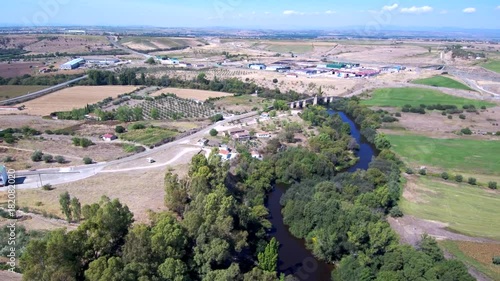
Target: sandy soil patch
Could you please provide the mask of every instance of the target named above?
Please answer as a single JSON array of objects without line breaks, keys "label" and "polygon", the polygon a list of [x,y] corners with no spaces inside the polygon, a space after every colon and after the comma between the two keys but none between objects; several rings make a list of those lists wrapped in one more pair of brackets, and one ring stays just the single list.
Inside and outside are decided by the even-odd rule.
[{"label": "sandy soil patch", "polygon": [[46,130],[55,130],[77,125],[83,122],[80,121],[60,120],[44,119],[38,116],[18,115],[0,115],[0,129],[11,128],[20,128],[24,126],[28,126],[42,132]]},{"label": "sandy soil patch", "polygon": [[108,97],[117,97],[118,95],[134,91],[138,87],[132,86],[78,86],[74,87],[70,87],[41,97],[24,103],[26,109],[18,112],[23,114],[45,116],[57,111],[69,111],[76,108],[81,108],[87,105],[96,103]]},{"label": "sandy soil patch", "polygon": [[43,65],[43,64],[39,62],[13,62],[9,64],[7,63],[2,62],[1,64],[0,62],[0,75],[1,77],[10,78],[18,76],[21,76],[25,74],[30,74],[30,75],[38,73],[38,69],[44,66]]},{"label": "sandy soil patch", "polygon": [[233,94],[228,93],[211,91],[199,90],[188,89],[174,88],[165,88],[151,94],[150,96],[154,97],[159,96],[163,93],[167,94],[168,93],[172,93],[179,97],[179,98],[190,99],[194,99],[202,101],[204,101],[210,98],[224,97],[229,96],[233,96]]}]

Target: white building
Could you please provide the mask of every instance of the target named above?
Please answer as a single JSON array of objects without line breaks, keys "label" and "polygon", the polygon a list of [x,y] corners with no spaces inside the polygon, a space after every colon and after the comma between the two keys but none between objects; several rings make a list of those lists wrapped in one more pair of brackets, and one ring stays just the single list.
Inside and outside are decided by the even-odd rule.
[{"label": "white building", "polygon": [[61,65],[60,68],[62,70],[70,70],[78,68],[81,65],[85,63],[85,60],[82,58],[76,58],[78,59],[74,59]]},{"label": "white building", "polygon": [[4,186],[8,185],[8,176],[6,167],[2,165],[0,165],[0,186]]}]

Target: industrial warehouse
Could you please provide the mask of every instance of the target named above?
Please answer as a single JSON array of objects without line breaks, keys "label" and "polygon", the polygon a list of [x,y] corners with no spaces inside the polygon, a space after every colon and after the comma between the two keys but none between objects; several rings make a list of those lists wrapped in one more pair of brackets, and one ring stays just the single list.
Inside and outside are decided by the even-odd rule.
[{"label": "industrial warehouse", "polygon": [[72,60],[61,65],[60,68],[62,70],[71,70],[76,69],[84,65],[91,66],[102,66],[115,65],[120,64],[121,60],[116,58],[76,58]]}]

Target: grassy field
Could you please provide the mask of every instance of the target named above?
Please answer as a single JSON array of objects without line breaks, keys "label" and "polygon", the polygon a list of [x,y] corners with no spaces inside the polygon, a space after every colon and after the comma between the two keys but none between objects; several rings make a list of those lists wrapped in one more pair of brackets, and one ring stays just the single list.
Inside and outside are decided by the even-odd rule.
[{"label": "grassy field", "polygon": [[362,101],[362,104],[370,106],[398,107],[402,107],[407,104],[414,106],[418,106],[421,104],[429,105],[438,104],[455,105],[459,107],[472,104],[478,108],[482,106],[493,107],[495,104],[482,101],[467,99],[445,94],[439,91],[429,89],[413,88],[386,88],[382,89],[378,89],[373,92],[371,99]]},{"label": "grassy field", "polygon": [[264,104],[265,99],[253,96],[247,95],[243,95],[239,96],[230,96],[222,98],[214,102],[214,104],[222,109],[236,111],[234,112],[239,112],[250,111],[256,107],[261,110]]},{"label": "grassy field", "polygon": [[176,136],[176,133],[167,129],[159,128],[148,128],[140,130],[132,130],[126,133],[120,135],[121,139],[142,144],[148,146],[154,145],[168,138]]},{"label": "grassy field", "polygon": [[500,73],[500,61],[491,61],[482,65],[483,67],[487,69],[495,72]]},{"label": "grassy field", "polygon": [[270,51],[280,53],[287,53],[291,52],[294,53],[303,53],[312,52],[314,49],[312,43],[308,44],[295,44],[291,43],[289,44],[274,44],[268,45],[263,49]]},{"label": "grassy field", "polygon": [[412,83],[416,84],[427,85],[437,87],[441,87],[459,89],[473,91],[473,89],[472,89],[466,85],[453,79],[443,76],[435,76],[433,77],[424,79],[420,79],[412,81]]},{"label": "grassy field", "polygon": [[500,193],[475,187],[465,184],[458,184],[438,180],[427,177],[419,177],[414,184],[407,186],[403,198],[400,202],[400,206],[405,214],[412,215],[419,218],[437,221],[447,223],[450,230],[465,234],[470,236],[483,237],[500,240],[500,224],[494,222],[498,221],[498,214],[500,211]]},{"label": "grassy field", "polygon": [[491,244],[447,240],[438,242],[440,246],[453,255],[457,259],[475,268],[493,280],[500,281],[500,266],[492,264],[492,257],[500,255],[500,244]]},{"label": "grassy field", "polygon": [[499,175],[500,171],[500,159],[496,152],[500,151],[500,141],[477,140],[465,139],[436,139],[423,136],[407,135],[386,135],[393,146],[393,150],[407,162],[411,164],[438,167],[451,171],[464,172],[469,172],[473,171],[477,174]]},{"label": "grassy field", "polygon": [[21,96],[47,88],[46,86],[23,86],[9,85],[7,86],[0,86],[0,101]]}]

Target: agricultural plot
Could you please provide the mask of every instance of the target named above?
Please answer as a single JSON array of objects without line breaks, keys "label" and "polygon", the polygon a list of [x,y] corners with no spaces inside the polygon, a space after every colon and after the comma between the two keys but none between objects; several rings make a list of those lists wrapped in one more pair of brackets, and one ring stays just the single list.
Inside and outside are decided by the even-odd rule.
[{"label": "agricultural plot", "polygon": [[491,61],[489,62],[482,65],[482,66],[487,69],[495,72],[500,73],[500,61]]},{"label": "agricultural plot", "polygon": [[193,38],[183,38],[147,37],[127,37],[120,40],[120,43],[132,49],[147,51],[151,51],[155,50],[175,48],[194,47],[200,45],[204,45],[203,41]]},{"label": "agricultural plot", "polygon": [[143,110],[145,120],[175,120],[187,118],[208,118],[218,113],[210,107],[202,103],[191,100],[183,99],[171,96],[166,96],[166,97],[152,101],[145,101],[139,105]]},{"label": "agricultural plot", "polygon": [[457,89],[473,91],[474,90],[464,84],[457,81],[448,77],[442,76],[435,76],[430,78],[420,79],[412,81],[412,83],[416,84],[427,85],[437,87],[441,87]]},{"label": "agricultural plot", "polygon": [[48,86],[24,86],[10,85],[8,86],[0,86],[0,101],[9,99],[24,95],[41,90],[46,88]]},{"label": "agricultural plot", "polygon": [[362,104],[370,106],[393,107],[402,107],[407,104],[418,107],[420,104],[431,105],[439,104],[446,105],[455,105],[460,108],[464,105],[474,105],[477,109],[482,106],[491,107],[495,106],[495,104],[483,101],[474,100],[448,95],[439,91],[429,89],[413,88],[385,88],[383,89],[378,89],[373,92],[371,98],[363,101]]},{"label": "agricultural plot", "polygon": [[153,97],[159,96],[164,93],[165,94],[169,93],[174,94],[178,97],[184,99],[194,99],[200,101],[205,101],[210,98],[216,98],[221,97],[232,96],[233,94],[228,93],[211,91],[199,90],[188,89],[174,88],[165,88],[149,95]]},{"label": "agricultural plot", "polygon": [[155,127],[153,128],[148,128],[140,130],[132,130],[126,133],[120,135],[120,138],[124,140],[142,144],[147,146],[151,146],[170,138],[175,137],[177,133],[174,132],[167,129],[159,128]]},{"label": "agricultural plot", "polygon": [[406,187],[401,201],[400,206],[405,214],[415,216],[419,218],[447,223],[450,230],[474,237],[482,237],[500,240],[500,224],[492,222],[497,221],[497,216],[500,211],[500,194],[497,192],[470,186],[466,184],[459,184],[431,179],[426,177],[421,177],[409,182]]},{"label": "agricultural plot", "polygon": [[422,136],[408,135],[387,135],[388,138],[392,145],[392,149],[406,161],[415,166],[421,165],[435,167],[440,167],[449,171],[466,172],[474,171],[477,174],[483,174],[500,176],[500,159],[495,152],[500,151],[500,142],[496,141],[461,139],[435,139]]},{"label": "agricultural plot", "polygon": [[468,265],[472,266],[493,280],[498,281],[500,280],[500,266],[492,264],[493,257],[500,255],[500,244],[481,243],[461,241],[455,241],[447,240],[445,241],[438,242],[440,246],[453,255],[457,259]]},{"label": "agricultural plot", "polygon": [[74,87],[69,87],[51,94],[46,95],[36,99],[24,103],[26,109],[22,111],[18,111],[17,113],[32,115],[45,116],[49,115],[54,112],[69,111],[76,108],[82,108],[89,104],[94,104],[108,97],[116,98],[119,95],[133,91],[138,87],[132,86],[76,86]]}]

